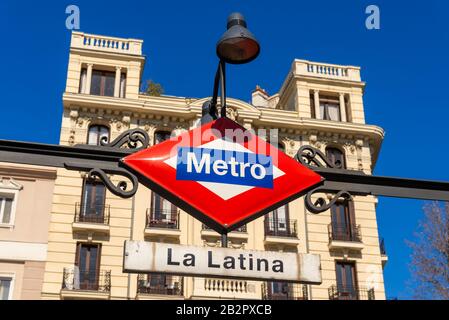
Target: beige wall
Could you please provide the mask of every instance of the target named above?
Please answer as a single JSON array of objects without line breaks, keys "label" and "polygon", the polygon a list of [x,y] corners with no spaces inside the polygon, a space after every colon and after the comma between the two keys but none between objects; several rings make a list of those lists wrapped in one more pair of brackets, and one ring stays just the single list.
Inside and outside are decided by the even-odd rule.
[{"label": "beige wall", "polygon": [[54,182],[57,172],[53,169],[37,166],[0,163],[0,187],[17,188],[14,218],[10,225],[0,225],[0,275],[12,276],[13,280],[13,299],[39,299],[42,287],[47,247],[49,222]]}]

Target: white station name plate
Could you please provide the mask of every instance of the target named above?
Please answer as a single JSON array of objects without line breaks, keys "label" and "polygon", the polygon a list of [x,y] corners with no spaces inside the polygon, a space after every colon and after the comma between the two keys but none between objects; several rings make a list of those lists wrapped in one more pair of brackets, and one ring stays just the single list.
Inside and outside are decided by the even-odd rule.
[{"label": "white station name plate", "polygon": [[320,256],[313,254],[285,253],[265,251],[241,250],[226,248],[212,248],[140,241],[125,241],[124,263],[123,268],[126,273],[163,273],[183,275],[206,276],[225,278],[238,278],[260,280],[274,280],[296,282],[312,284],[320,284],[322,280],[321,275]]}]

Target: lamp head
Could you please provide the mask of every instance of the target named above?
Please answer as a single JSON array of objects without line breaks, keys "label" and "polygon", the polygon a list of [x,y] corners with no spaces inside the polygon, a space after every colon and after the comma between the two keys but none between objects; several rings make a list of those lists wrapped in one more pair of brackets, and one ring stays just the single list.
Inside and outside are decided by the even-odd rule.
[{"label": "lamp head", "polygon": [[217,54],[220,59],[227,63],[234,64],[241,64],[249,62],[255,59],[259,54],[260,50],[260,46],[254,35],[246,28],[247,26],[246,22],[242,14],[238,13],[233,13],[228,17],[227,24],[227,30],[220,39],[217,44],[216,49]]}]

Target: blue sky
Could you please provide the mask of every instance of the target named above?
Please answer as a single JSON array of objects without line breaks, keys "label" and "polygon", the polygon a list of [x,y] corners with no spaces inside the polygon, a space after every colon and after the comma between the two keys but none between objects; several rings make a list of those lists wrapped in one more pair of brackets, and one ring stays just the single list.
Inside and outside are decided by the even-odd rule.
[{"label": "blue sky", "polygon": [[[195,97],[203,97],[211,94],[213,77],[216,68],[215,43],[224,31],[226,18],[232,11],[240,11],[246,16],[250,29],[260,41],[262,50],[258,59],[247,65],[228,67],[228,95],[249,102],[251,91],[258,83],[270,93],[277,92],[294,58],[362,66],[362,78],[368,83],[364,100],[367,122],[381,126],[387,131],[375,174],[449,181],[449,172],[444,166],[449,154],[447,137],[449,54],[449,3],[443,0],[411,1],[266,1],[262,0],[170,1],[42,1],[0,1],[0,15],[2,76],[0,81],[1,109],[3,122],[0,128],[0,138],[51,143],[58,142],[70,38],[70,31],[65,28],[65,7],[70,4],[78,5],[81,12],[81,31],[123,37],[144,38],[144,53],[148,57],[143,79],[152,79],[164,86],[166,94]],[[381,198],[378,207],[378,220],[381,235],[385,237],[389,258],[385,271],[386,288],[388,297],[409,298],[410,294],[405,285],[409,275],[407,267],[410,253],[403,239],[410,239],[422,214],[423,201]],[[381,11],[381,30],[367,30],[365,26],[365,8],[372,3],[378,5]]]}]

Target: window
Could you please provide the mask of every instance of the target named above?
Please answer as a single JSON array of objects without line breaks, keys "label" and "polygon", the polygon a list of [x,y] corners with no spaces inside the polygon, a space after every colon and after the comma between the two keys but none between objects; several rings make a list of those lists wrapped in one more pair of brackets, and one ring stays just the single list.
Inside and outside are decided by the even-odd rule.
[{"label": "window", "polygon": [[[172,223],[176,223],[177,215],[177,207],[167,200],[154,192],[153,191],[152,202],[151,206],[152,210],[150,220],[157,222]],[[155,133],[155,144],[160,143],[169,139],[172,133],[165,131],[159,131]]]},{"label": "window", "polygon": [[79,88],[79,93],[87,93],[86,90],[87,76],[87,72],[86,68],[83,68],[81,71],[80,83]]},{"label": "window", "polygon": [[14,194],[0,193],[0,224],[10,224],[11,222],[14,200]]},{"label": "window", "polygon": [[108,142],[109,140],[109,128],[105,126],[101,125],[93,125],[89,127],[88,134],[88,139],[87,143],[90,145],[101,145],[101,141]]},{"label": "window", "polygon": [[314,96],[311,92],[310,96],[311,116],[312,119],[316,119],[317,117],[315,110],[315,101]]},{"label": "window", "polygon": [[107,96],[114,96],[115,77],[115,73],[113,72],[102,71],[94,70],[92,73],[91,86],[90,90],[90,94],[94,95]]},{"label": "window", "polygon": [[10,277],[4,277],[0,276],[0,300],[11,300],[12,298],[12,280],[14,280]]},{"label": "window", "polygon": [[352,201],[340,201],[331,206],[331,215],[332,239],[339,241],[359,241],[360,239],[357,228],[355,224],[355,217],[353,203]]},{"label": "window", "polygon": [[167,140],[170,139],[171,135],[171,133],[167,131],[157,131],[155,134],[154,144],[158,144]]},{"label": "window", "polygon": [[326,150],[326,154],[327,158],[331,161],[331,163],[335,165],[337,168],[346,169],[346,165],[345,158],[344,154],[340,149],[332,147],[327,147]]},{"label": "window", "polygon": [[100,222],[104,221],[105,197],[106,192],[105,185],[101,182],[94,180],[85,180],[82,197],[81,212],[80,219],[85,222]]},{"label": "window", "polygon": [[269,282],[268,285],[268,292],[271,297],[274,298],[287,300],[289,296],[293,296],[291,288],[288,283],[284,282]]},{"label": "window", "polygon": [[341,121],[340,107],[340,103],[338,98],[329,96],[325,96],[321,97],[320,95],[320,119],[326,120]]},{"label": "window", "polygon": [[119,97],[121,98],[125,98],[126,82],[126,74],[124,73],[121,74],[120,82],[120,86]]},{"label": "window", "polygon": [[356,300],[358,299],[358,288],[356,276],[355,264],[347,262],[336,262],[336,270],[337,286],[339,299]]},{"label": "window", "polygon": [[100,262],[101,246],[98,244],[92,244],[78,243],[75,261],[75,265],[77,266],[77,270],[79,282],[79,289],[78,286],[78,281],[74,281],[76,282],[75,289],[88,290],[98,290],[99,282],[99,270]]}]

